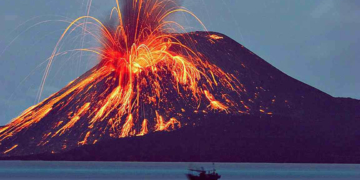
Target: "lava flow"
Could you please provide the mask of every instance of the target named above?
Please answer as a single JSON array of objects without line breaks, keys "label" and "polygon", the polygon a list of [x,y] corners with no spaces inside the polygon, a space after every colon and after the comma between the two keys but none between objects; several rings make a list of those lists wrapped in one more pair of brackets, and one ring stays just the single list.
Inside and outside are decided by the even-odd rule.
[{"label": "lava flow", "polygon": [[[202,25],[201,21],[191,12],[179,6],[172,0],[131,0],[122,1],[116,0],[117,5],[111,12],[109,23],[103,23],[99,20],[90,16],[80,17],[71,23],[60,39],[49,61],[41,86],[43,88],[53,60],[59,53],[59,47],[60,43],[68,33],[84,24],[81,20],[88,19],[87,23],[98,26],[103,36],[98,36],[88,30],[84,30],[98,40],[102,48],[82,48],[78,50],[96,53],[100,60],[99,64],[58,92],[36,105],[28,109],[6,126],[0,130],[0,145],[6,147],[2,153],[7,154],[23,146],[28,146],[29,141],[36,147],[49,147],[41,150],[34,150],[34,153],[48,151],[56,152],[73,147],[89,144],[94,144],[100,140],[108,138],[122,138],[132,136],[142,136],[149,133],[159,131],[171,131],[187,125],[193,125],[197,122],[193,118],[200,118],[208,113],[220,112],[225,113],[249,113],[250,109],[244,102],[238,100],[241,93],[246,91],[235,75],[224,71],[196,50],[196,43],[179,23],[171,18],[174,13],[185,13],[196,19]],[[223,40],[221,36],[209,33],[207,39],[212,43]],[[17,141],[15,137],[19,135],[27,136],[29,140]]]}]

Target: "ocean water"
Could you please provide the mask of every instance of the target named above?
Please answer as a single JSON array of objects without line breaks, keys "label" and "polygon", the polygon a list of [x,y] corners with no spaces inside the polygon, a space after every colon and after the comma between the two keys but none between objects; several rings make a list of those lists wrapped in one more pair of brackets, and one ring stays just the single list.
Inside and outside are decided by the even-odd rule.
[{"label": "ocean water", "polygon": [[[183,180],[187,179],[185,175],[189,167],[203,167],[206,169],[212,169],[212,163],[155,163],[133,162],[43,162],[21,161],[0,161],[0,180],[48,179],[54,180],[67,179],[71,180],[106,179],[104,180],[119,179],[125,180],[132,179],[141,180],[145,179],[152,180]],[[215,167],[220,175],[222,175],[221,180],[261,180],[308,180],[306,179],[317,180],[339,179],[350,180],[360,179],[360,165],[319,164],[258,164],[236,163],[216,163]]]}]

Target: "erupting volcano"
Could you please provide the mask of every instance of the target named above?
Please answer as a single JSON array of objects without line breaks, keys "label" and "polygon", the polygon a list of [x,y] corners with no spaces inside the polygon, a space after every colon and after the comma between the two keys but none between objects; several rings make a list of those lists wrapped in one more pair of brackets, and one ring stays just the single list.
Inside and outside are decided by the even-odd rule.
[{"label": "erupting volcano", "polygon": [[[178,12],[188,14],[203,26],[202,22],[191,12],[181,7],[173,0],[116,0],[117,6],[112,9],[108,22],[104,23],[91,16],[80,17],[71,23],[61,37],[50,58],[40,87],[43,88],[54,58],[62,53],[59,47],[65,36],[86,23],[96,27],[102,32],[100,37],[88,29],[83,29],[101,44],[101,47],[80,48],[75,50],[96,53],[100,62],[90,70],[47,99],[28,109],[10,123],[0,129],[0,151],[3,156],[19,156],[44,153],[59,153],[85,145],[96,144],[107,140],[146,135],[161,131],[173,131],[181,128],[201,125],[219,115],[234,117],[244,114],[261,118],[276,115],[300,119],[332,117],[331,113],[344,114],[354,111],[341,108],[345,101],[341,101],[287,76],[239,44],[224,35],[207,31],[188,33],[172,15]],[[360,104],[354,100],[352,108],[356,109]],[[215,124],[221,125],[226,122],[219,119]]]},{"label": "erupting volcano", "polygon": [[[49,151],[57,152],[62,149],[87,144],[94,144],[98,141],[105,138],[122,138],[132,136],[141,136],[154,131],[167,131],[174,130],[183,126],[196,124],[196,118],[211,112],[238,113],[250,113],[249,106],[238,99],[246,90],[234,73],[225,72],[196,50],[196,40],[192,38],[190,34],[179,34],[185,32],[185,28],[168,16],[180,12],[189,14],[200,22],[196,16],[189,11],[179,7],[174,0],[156,0],[150,1],[138,0],[128,1],[117,1],[117,5],[111,12],[109,23],[105,25],[94,17],[84,16],[73,21],[63,34],[49,61],[41,86],[43,88],[53,60],[59,54],[58,45],[68,32],[81,26],[80,20],[87,18],[93,20],[101,30],[102,37],[94,36],[102,46],[101,48],[83,48],[78,50],[92,52],[98,54],[100,59],[99,64],[55,94],[35,106],[31,107],[5,127],[1,129],[0,140],[4,153],[20,153],[21,149],[28,149],[32,146],[34,153]],[[215,34],[207,33],[206,37],[211,44],[219,41],[223,38]],[[261,112],[270,113],[266,108]],[[120,2],[124,4],[120,9]],[[18,137],[26,137],[19,140]]]}]

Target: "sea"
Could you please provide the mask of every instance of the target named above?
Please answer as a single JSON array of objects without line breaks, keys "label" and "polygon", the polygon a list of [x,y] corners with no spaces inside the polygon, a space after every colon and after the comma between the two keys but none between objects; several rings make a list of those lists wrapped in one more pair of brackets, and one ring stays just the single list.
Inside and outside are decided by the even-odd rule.
[{"label": "sea", "polygon": [[189,168],[203,168],[209,170],[216,168],[217,172],[222,176],[220,180],[287,180],[327,180],[331,179],[342,180],[356,180],[360,179],[360,165],[326,164],[273,164],[251,163],[188,163],[182,162],[178,163],[128,162],[63,162],[7,161],[0,161],[0,180],[17,180],[40,179],[61,180],[65,179],[70,180],[98,180],[102,179],[107,180],[159,180],[186,180],[186,174]]}]

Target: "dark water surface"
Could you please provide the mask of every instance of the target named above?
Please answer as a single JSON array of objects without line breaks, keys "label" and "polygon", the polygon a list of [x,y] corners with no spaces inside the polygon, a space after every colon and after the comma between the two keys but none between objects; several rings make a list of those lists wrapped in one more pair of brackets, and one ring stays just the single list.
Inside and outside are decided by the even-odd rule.
[{"label": "dark water surface", "polygon": [[[154,163],[132,162],[33,162],[11,161],[0,161],[0,179],[22,180],[29,179],[49,179],[53,180],[64,179],[85,179],[121,179],[125,180],[130,179],[169,180],[185,180],[188,167],[199,167],[203,166],[207,169],[212,169],[212,163]],[[351,180],[360,179],[360,165],[316,164],[260,164],[232,163],[216,163],[215,167],[222,176],[221,180],[230,180],[247,179],[256,180],[260,179],[275,180],[301,180],[310,179],[314,180],[341,179]]]}]

